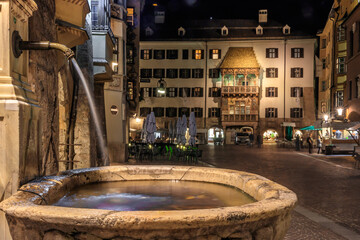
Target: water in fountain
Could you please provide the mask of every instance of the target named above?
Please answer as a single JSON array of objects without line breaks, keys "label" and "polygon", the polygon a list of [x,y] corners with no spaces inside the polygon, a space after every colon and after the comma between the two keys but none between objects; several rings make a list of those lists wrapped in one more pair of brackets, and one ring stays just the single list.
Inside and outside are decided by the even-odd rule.
[{"label": "water in fountain", "polygon": [[99,143],[99,148],[101,152],[101,157],[105,166],[109,165],[109,161],[107,149],[104,139],[103,131],[101,127],[99,116],[95,106],[95,99],[91,90],[90,86],[88,82],[84,76],[78,64],[75,59],[76,58],[71,58],[70,61],[79,77],[82,84],[84,88],[89,104],[91,116],[94,122],[95,128]]}]

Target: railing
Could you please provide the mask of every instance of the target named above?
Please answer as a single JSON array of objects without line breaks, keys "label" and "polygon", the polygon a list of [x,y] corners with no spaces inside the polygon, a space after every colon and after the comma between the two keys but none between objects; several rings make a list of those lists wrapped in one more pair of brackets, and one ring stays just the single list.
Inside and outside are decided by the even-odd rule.
[{"label": "railing", "polygon": [[222,121],[225,122],[233,122],[250,121],[258,121],[258,114],[249,114],[245,115],[233,114],[223,114],[222,117]]},{"label": "railing", "polygon": [[257,86],[223,86],[222,89],[222,93],[223,95],[230,94],[258,94],[259,92],[259,87]]}]

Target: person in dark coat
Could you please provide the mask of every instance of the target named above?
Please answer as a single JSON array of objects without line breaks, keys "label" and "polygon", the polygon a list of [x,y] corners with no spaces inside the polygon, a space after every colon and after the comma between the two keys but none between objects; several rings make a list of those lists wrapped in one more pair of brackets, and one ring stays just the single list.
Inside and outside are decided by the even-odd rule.
[{"label": "person in dark coat", "polygon": [[298,135],[296,135],[295,146],[296,144],[296,151],[300,151],[300,144],[301,146],[300,141],[300,136]]},{"label": "person in dark coat", "polygon": [[313,142],[311,135],[309,135],[307,139],[308,146],[309,150],[309,153],[312,154]]},{"label": "person in dark coat", "polygon": [[252,132],[249,136],[250,143],[250,147],[252,147],[254,140],[254,136]]}]

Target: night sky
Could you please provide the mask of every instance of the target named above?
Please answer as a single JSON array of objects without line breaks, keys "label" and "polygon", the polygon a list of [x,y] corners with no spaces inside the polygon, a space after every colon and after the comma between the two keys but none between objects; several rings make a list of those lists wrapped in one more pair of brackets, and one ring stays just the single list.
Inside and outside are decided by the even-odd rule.
[{"label": "night sky", "polygon": [[271,19],[276,20],[284,24],[288,24],[292,27],[298,30],[301,30],[310,34],[316,34],[317,31],[323,28],[334,0],[223,0],[219,1],[213,0],[151,0],[146,2],[146,6],[145,9],[153,3],[158,3],[158,4],[166,7],[166,21],[179,22],[183,19],[208,19],[211,17],[214,19],[231,19],[235,18],[244,19],[257,19],[258,9],[268,9],[269,17]]}]

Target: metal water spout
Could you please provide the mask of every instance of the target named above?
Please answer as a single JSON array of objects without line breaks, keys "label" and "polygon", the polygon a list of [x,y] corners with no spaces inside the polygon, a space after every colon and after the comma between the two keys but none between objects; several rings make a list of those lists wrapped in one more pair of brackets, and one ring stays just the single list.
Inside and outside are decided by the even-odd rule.
[{"label": "metal water spout", "polygon": [[75,59],[75,55],[73,51],[65,45],[48,41],[23,41],[18,31],[14,31],[12,35],[12,48],[14,56],[17,58],[22,54],[23,50],[48,50],[55,49],[61,51],[67,58],[71,63],[79,78],[84,88],[89,104],[91,115],[93,119],[97,135],[99,142],[101,154],[102,159],[105,166],[109,165],[109,159],[107,149],[105,142],[102,128],[100,122],[99,115],[95,106],[95,102],[94,97],[89,84],[82,72],[76,60]]}]

